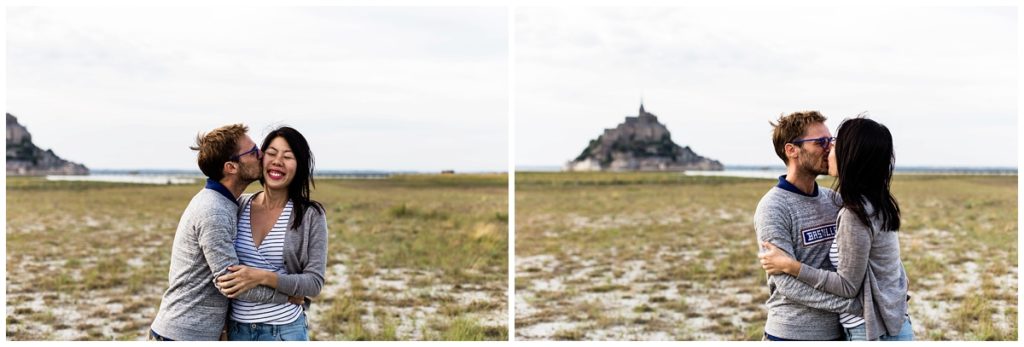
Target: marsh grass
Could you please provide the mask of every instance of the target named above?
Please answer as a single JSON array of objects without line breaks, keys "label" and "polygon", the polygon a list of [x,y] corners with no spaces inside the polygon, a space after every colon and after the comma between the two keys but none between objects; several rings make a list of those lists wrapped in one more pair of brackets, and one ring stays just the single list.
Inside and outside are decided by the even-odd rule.
[{"label": "marsh grass", "polygon": [[[772,180],[703,176],[686,176],[675,173],[516,173],[516,298],[516,339],[607,339],[760,340],[766,316],[764,304],[768,296],[764,275],[758,263],[752,216],[760,197],[776,183]],[[919,340],[1017,340],[1017,176],[895,176],[892,188],[903,212],[903,227],[900,233],[903,263],[911,280],[911,314]],[[575,315],[592,302],[602,302],[600,315]],[[820,186],[832,186],[831,178],[819,179]],[[572,287],[550,288],[552,280]],[[615,317],[616,324],[609,324],[609,317]]]},{"label": "marsh grass", "polygon": [[[382,340],[503,339],[507,334],[507,175],[402,175],[382,180],[318,180],[312,197],[322,203],[327,213],[329,234],[327,283],[308,313],[313,340]],[[7,177],[7,335],[9,340],[144,340],[166,285],[171,244],[181,211],[201,186],[192,185],[139,185],[97,182],[46,181],[40,178]],[[248,191],[260,189],[256,183]]]},{"label": "marsh grass", "polygon": [[474,341],[495,340],[499,341],[508,340],[507,329],[502,329],[494,327],[483,326],[474,321],[462,318],[459,318],[454,320],[450,321],[441,328],[442,331],[441,340]]},{"label": "marsh grass", "polygon": [[552,336],[554,340],[567,341],[576,341],[581,340],[587,335],[583,331],[575,329],[568,329],[566,330],[560,330],[556,332]]}]

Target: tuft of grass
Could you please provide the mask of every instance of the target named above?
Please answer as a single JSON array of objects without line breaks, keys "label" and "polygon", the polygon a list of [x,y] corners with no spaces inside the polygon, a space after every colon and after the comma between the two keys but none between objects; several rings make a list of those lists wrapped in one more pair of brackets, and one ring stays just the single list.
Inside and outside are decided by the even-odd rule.
[{"label": "tuft of grass", "polygon": [[507,328],[503,327],[497,327],[483,326],[471,320],[460,318],[450,322],[442,332],[440,339],[450,341],[476,341],[499,340],[507,340]]},{"label": "tuft of grass", "polygon": [[391,318],[387,312],[381,310],[377,311],[376,320],[379,327],[377,333],[373,336],[372,340],[379,341],[395,341],[399,340],[397,332],[397,323],[395,319]]},{"label": "tuft of grass", "polygon": [[406,205],[408,204],[404,202],[399,205],[393,206],[388,209],[388,214],[393,218],[410,218],[430,220],[446,220],[451,217],[446,213],[438,210],[425,211]]},{"label": "tuft of grass", "polygon": [[515,290],[522,290],[526,289],[530,287],[530,280],[526,278],[518,277],[516,277],[514,282]]},{"label": "tuft of grass", "polygon": [[631,288],[623,285],[611,284],[605,284],[591,287],[587,289],[587,291],[597,293],[606,293],[616,291],[627,291]]},{"label": "tuft of grass", "polygon": [[676,300],[666,302],[661,306],[665,308],[676,312],[683,313],[690,313],[690,307],[685,298],[681,298]]},{"label": "tuft of grass", "polygon": [[983,295],[974,294],[966,297],[953,313],[953,318],[954,326],[972,340],[991,341],[1009,339],[1015,332],[1005,330],[995,326],[992,317],[999,312]]},{"label": "tuft of grass", "polygon": [[560,330],[554,333],[555,334],[551,337],[556,340],[567,341],[576,341],[583,340],[586,335],[583,331],[576,329],[571,329],[569,330]]},{"label": "tuft of grass", "polygon": [[503,223],[507,223],[508,221],[508,215],[507,213],[499,212],[495,212],[495,220],[498,222]]},{"label": "tuft of grass", "polygon": [[636,307],[632,310],[636,313],[648,313],[653,312],[656,310],[655,309],[645,304]]}]

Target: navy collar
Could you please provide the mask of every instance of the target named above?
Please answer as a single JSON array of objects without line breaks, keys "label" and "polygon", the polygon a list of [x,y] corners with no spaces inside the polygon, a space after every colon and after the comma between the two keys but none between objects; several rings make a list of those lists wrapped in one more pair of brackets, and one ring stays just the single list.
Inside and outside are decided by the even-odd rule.
[{"label": "navy collar", "polygon": [[204,189],[210,189],[215,191],[219,193],[231,201],[233,201],[237,206],[237,200],[234,196],[224,185],[217,181],[211,180],[213,179],[208,178]]},{"label": "navy collar", "polygon": [[786,180],[787,175],[783,175],[779,177],[779,181],[776,187],[791,192],[798,194],[802,196],[813,197],[818,197],[818,186],[816,182],[814,182],[814,188],[812,194],[807,194],[802,191],[794,185]]}]

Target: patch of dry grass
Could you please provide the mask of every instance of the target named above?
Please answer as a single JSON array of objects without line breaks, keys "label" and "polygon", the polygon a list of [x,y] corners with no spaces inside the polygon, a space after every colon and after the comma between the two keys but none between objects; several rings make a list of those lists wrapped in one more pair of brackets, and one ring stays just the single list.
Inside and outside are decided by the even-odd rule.
[{"label": "patch of dry grass", "polygon": [[[507,175],[406,175],[383,180],[319,180],[312,196],[326,207],[330,232],[328,271],[324,291],[316,298],[310,312],[311,338],[321,340],[441,340],[507,339]],[[171,244],[181,211],[201,187],[197,185],[136,185],[90,182],[48,182],[39,178],[7,177],[7,335],[10,340],[99,340],[144,339],[166,285]]]},{"label": "patch of dry grass", "polygon": [[[752,216],[760,197],[775,184],[770,180],[718,177],[692,177],[671,173],[516,173],[516,313],[517,339],[759,340],[763,332],[767,294],[764,274],[757,262]],[[1017,246],[1017,176],[911,176],[897,175],[892,186],[903,211],[903,229],[900,236],[904,264],[911,279],[911,312],[918,340],[1016,340]],[[601,302],[601,315],[579,315],[580,304]],[[831,179],[821,179],[818,184],[829,187]],[[617,324],[608,324],[608,317],[615,317]]]}]

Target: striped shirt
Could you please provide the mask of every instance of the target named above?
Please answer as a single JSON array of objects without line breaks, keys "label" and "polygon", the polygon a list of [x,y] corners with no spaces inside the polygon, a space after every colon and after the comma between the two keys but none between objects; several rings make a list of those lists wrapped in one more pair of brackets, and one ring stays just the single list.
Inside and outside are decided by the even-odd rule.
[{"label": "striped shirt", "polygon": [[[864,320],[862,317],[854,315],[847,313],[840,313],[839,317],[841,325],[845,328],[854,328],[860,326],[864,324]],[[838,243],[833,239],[830,250],[829,254],[829,258],[831,262],[834,266],[838,268],[839,264]]]},{"label": "striped shirt", "polygon": [[[238,222],[238,232],[234,245],[241,265],[257,268],[282,274],[287,274],[285,267],[283,256],[285,238],[292,210],[292,202],[288,201],[268,235],[264,238],[258,248],[254,246],[250,214],[251,204],[247,204]],[[289,303],[280,304],[268,303],[259,303],[237,300],[232,300],[231,319],[241,323],[261,323],[275,325],[287,324],[295,321],[303,311],[302,306]]]}]

